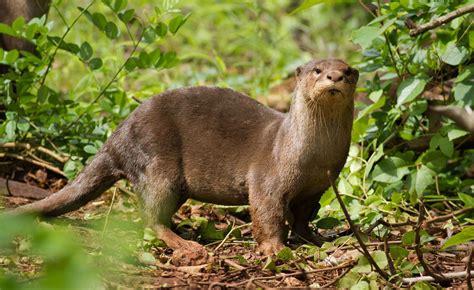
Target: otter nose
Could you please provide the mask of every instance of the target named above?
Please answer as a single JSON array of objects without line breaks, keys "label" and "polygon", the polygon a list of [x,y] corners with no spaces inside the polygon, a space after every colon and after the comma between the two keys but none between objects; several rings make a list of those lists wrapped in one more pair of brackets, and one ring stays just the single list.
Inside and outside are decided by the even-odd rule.
[{"label": "otter nose", "polygon": [[327,73],[327,77],[328,79],[333,81],[334,82],[342,81],[344,77],[342,72],[338,71],[331,71]]}]

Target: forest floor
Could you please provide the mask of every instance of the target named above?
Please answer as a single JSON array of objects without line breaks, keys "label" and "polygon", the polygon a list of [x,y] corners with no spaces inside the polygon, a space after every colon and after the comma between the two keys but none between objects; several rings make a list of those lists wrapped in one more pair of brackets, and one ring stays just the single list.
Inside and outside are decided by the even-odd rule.
[{"label": "forest floor", "polygon": [[[94,264],[99,270],[104,283],[108,289],[216,287],[226,288],[309,287],[349,287],[359,282],[349,278],[352,272],[360,273],[373,271],[369,269],[364,271],[360,261],[361,249],[354,238],[342,237],[322,248],[302,244],[300,240],[291,236],[288,245],[293,251],[287,249],[272,257],[259,256],[255,251],[255,243],[251,234],[251,224],[247,207],[228,207],[190,202],[182,206],[173,218],[177,227],[176,231],[185,238],[198,241],[205,246],[209,254],[208,263],[201,265],[182,266],[175,263],[173,259],[173,251],[162,244],[148,231],[144,231],[136,196],[124,188],[126,184],[119,184],[118,188],[113,188],[94,201],[79,210],[58,218],[46,220],[49,224],[67,226],[75,233]],[[433,240],[424,246],[433,250],[424,253],[425,262],[432,266],[433,270],[441,273],[465,271],[469,253],[468,249],[449,252],[440,252],[435,250],[439,245],[439,240]],[[0,255],[0,268],[5,268],[21,277],[34,277],[42,273],[42,259],[19,254],[18,259],[13,259],[13,263],[3,264]],[[5,208],[12,208],[32,201],[27,198],[10,196],[0,196],[0,204]],[[371,251],[384,251],[384,242],[374,239],[367,241],[366,246]],[[396,236],[397,231],[393,231],[388,244],[401,246],[401,235],[408,230],[401,228]],[[45,181],[44,187],[57,190],[66,183],[53,178]],[[465,279],[459,279],[443,286],[466,286]],[[418,264],[418,258],[411,250],[406,259],[414,264]],[[23,175],[21,179],[37,186],[37,182]],[[322,231],[324,236],[335,232]],[[340,232],[346,229],[342,226],[336,230]],[[378,277],[373,281],[382,282],[382,278]],[[340,284],[344,276],[346,281]]]}]

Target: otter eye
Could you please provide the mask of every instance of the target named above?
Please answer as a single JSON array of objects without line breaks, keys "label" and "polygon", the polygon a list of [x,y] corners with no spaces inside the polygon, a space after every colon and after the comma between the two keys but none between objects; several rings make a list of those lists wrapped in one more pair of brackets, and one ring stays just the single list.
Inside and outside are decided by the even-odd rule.
[{"label": "otter eye", "polygon": [[346,69],[344,73],[346,76],[350,76],[352,73],[352,72],[351,68],[347,68],[349,69]]},{"label": "otter eye", "polygon": [[316,68],[313,70],[317,73],[315,74],[319,74],[323,71],[320,70],[322,69]]}]

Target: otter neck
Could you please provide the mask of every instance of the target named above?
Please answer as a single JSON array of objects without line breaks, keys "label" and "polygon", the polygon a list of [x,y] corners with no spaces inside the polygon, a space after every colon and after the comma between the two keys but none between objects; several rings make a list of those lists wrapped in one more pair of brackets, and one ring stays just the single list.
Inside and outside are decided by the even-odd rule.
[{"label": "otter neck", "polygon": [[346,104],[339,102],[334,95],[334,101],[328,102],[326,98],[319,98],[319,101],[308,101],[300,90],[297,89],[293,98],[290,111],[283,122],[277,138],[277,143],[281,149],[285,148],[285,152],[279,152],[277,153],[284,162],[288,162],[288,159],[298,162],[299,164],[304,163],[312,164],[317,161],[320,165],[326,164],[330,167],[332,163],[340,163],[345,161],[350,143],[351,136],[353,109],[353,102],[352,100]]}]

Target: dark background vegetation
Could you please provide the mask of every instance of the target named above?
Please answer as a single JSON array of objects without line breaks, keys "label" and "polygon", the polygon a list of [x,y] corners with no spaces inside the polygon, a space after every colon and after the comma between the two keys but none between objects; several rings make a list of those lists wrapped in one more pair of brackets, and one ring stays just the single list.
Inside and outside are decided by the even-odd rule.
[{"label": "dark background vegetation", "polygon": [[[384,273],[391,277],[389,282],[357,251],[360,247],[352,235],[343,236],[321,248],[292,241],[276,258],[254,256],[247,207],[226,207],[189,202],[174,217],[181,234],[207,245],[216,260],[205,267],[182,269],[169,264],[169,251],[147,230],[143,231],[138,206],[129,184],[120,182],[100,199],[77,212],[58,219],[41,221],[30,218],[0,218],[0,288],[106,288],[171,285],[209,285],[218,281],[224,286],[244,286],[254,277],[266,277],[252,286],[334,286],[366,289],[391,284],[403,285],[403,278],[434,275],[436,282],[416,282],[419,288],[464,284],[467,278],[447,279],[436,273],[464,272],[469,261],[470,248],[464,244],[474,238],[471,210],[474,206],[474,155],[472,135],[463,123],[446,117],[431,106],[450,105],[459,108],[474,106],[473,14],[466,14],[416,36],[411,36],[410,31],[473,1],[381,1],[377,2],[287,1],[161,1],[139,0],[67,1],[55,0],[47,17],[26,22],[20,18],[10,26],[0,24],[0,33],[26,38],[37,46],[37,53],[0,50],[0,63],[10,67],[9,72],[0,76],[0,102],[3,106],[0,129],[0,176],[56,192],[78,173],[116,127],[141,101],[166,90],[185,86],[204,85],[231,87],[279,110],[288,110],[294,84],[293,73],[296,66],[314,58],[338,57],[357,67],[361,73],[356,99],[356,112],[349,158],[336,186],[374,259]],[[322,207],[314,222],[327,236],[349,228],[334,191],[330,188],[321,200]],[[3,197],[4,207],[16,206],[28,201],[20,198]],[[301,270],[315,273],[303,276]],[[328,271],[317,274],[320,268]]]}]

